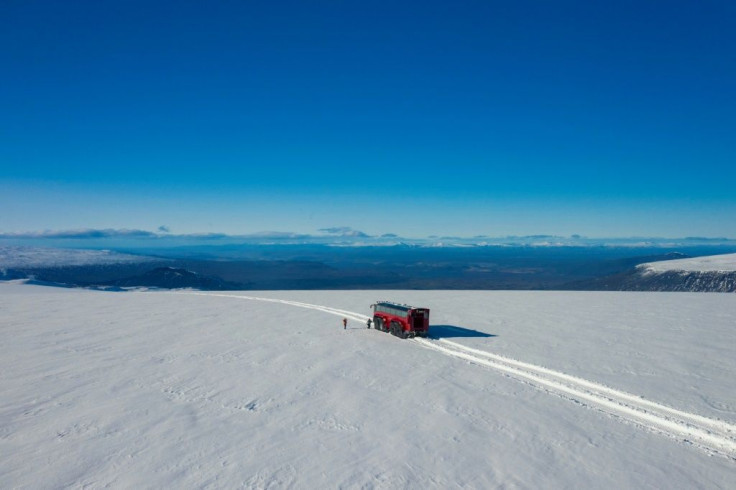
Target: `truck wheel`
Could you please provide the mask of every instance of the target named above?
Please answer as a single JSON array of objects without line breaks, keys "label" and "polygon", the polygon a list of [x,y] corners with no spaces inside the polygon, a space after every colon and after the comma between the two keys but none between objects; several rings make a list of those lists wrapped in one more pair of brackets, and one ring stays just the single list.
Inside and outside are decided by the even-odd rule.
[{"label": "truck wheel", "polygon": [[374,317],[373,323],[374,327],[375,330],[382,331],[383,329],[382,321],[380,317]]}]

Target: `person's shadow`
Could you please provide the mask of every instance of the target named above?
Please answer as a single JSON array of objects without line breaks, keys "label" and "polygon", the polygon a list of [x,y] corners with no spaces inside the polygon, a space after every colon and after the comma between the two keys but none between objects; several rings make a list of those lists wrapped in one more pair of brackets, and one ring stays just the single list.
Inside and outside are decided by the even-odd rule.
[{"label": "person's shadow", "polygon": [[468,338],[472,337],[481,338],[485,338],[496,337],[497,335],[487,333],[452,325],[430,325],[429,332],[429,338],[437,339],[446,338]]}]

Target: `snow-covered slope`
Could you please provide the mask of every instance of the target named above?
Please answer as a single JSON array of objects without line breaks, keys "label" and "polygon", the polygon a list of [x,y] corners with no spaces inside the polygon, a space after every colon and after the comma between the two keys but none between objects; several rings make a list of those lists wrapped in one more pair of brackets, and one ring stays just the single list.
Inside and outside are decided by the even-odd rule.
[{"label": "snow-covered slope", "polygon": [[649,263],[639,265],[631,276],[627,278],[630,287],[624,288],[635,290],[668,291],[715,292],[736,292],[736,254],[718,255]]},{"label": "snow-covered slope", "polygon": [[[370,291],[227,293],[173,292],[107,293],[0,283],[0,452],[0,488],[118,487],[133,488],[187,487],[304,488],[643,488],[736,488],[736,328],[736,296],[653,293]],[[433,340],[403,340],[364,327],[369,304],[380,297],[432,307]],[[342,330],[341,317],[349,318],[348,329]]]},{"label": "snow-covered slope", "polygon": [[[170,261],[166,259],[101,250],[62,249],[35,247],[5,247],[0,247],[0,280],[27,279],[31,283],[71,286],[116,287],[116,280],[140,277],[156,268],[161,269],[168,265]],[[191,281],[184,284],[189,287],[198,287],[197,281]]]},{"label": "snow-covered slope", "polygon": [[736,254],[723,254],[721,255],[716,255],[674,260],[647,263],[637,266],[641,269],[653,272],[682,271],[691,272],[736,272]]},{"label": "snow-covered slope", "polygon": [[105,250],[86,250],[31,247],[18,247],[0,246],[0,269],[13,268],[58,267],[66,267],[90,265],[135,263],[159,260],[143,256],[126,254]]}]

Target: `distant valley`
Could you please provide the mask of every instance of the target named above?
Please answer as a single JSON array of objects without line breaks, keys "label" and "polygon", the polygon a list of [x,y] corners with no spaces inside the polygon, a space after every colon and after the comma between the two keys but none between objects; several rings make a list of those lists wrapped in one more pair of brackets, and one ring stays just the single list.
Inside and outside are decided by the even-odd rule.
[{"label": "distant valley", "polygon": [[640,264],[702,256],[715,251],[702,248],[673,251],[658,249],[559,247],[532,247],[422,248],[406,246],[396,247],[334,247],[313,245],[245,248],[242,257],[188,254],[184,251],[151,256],[117,252],[7,247],[0,250],[0,280],[25,279],[35,283],[61,286],[103,289],[147,288],[221,290],[410,289],[525,290],[619,290],[655,291],[736,291],[736,272],[691,271],[687,274],[666,270],[653,272],[641,269]]}]

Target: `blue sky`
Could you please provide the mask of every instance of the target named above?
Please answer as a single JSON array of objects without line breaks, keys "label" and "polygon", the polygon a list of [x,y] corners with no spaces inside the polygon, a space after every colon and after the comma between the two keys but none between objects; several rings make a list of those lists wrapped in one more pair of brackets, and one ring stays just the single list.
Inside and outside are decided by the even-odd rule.
[{"label": "blue sky", "polygon": [[371,234],[396,233],[407,236],[466,235],[581,234],[591,236],[736,236],[736,3],[725,1],[685,2],[492,2],[355,2],[149,1],[116,2],[9,1],[0,5],[0,108],[0,232],[94,228],[157,229],[162,224],[177,233],[220,232],[236,234],[275,230],[309,233],[331,226],[348,226]]}]

